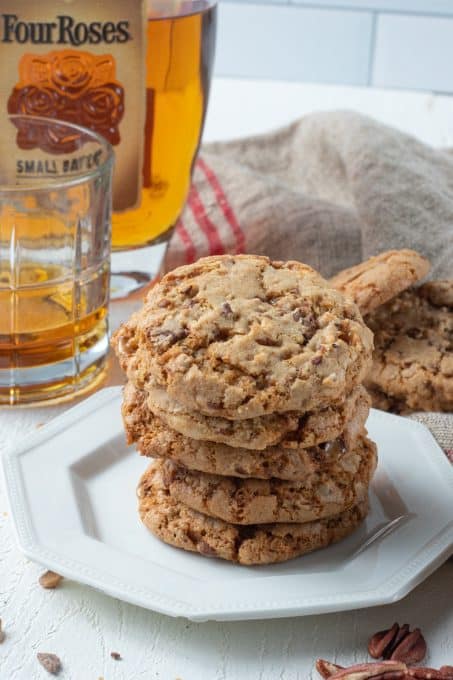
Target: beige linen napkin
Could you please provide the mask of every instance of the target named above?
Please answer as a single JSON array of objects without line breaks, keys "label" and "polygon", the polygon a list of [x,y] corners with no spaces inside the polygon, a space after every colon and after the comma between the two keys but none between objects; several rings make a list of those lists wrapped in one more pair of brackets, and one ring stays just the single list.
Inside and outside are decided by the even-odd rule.
[{"label": "beige linen napkin", "polygon": [[448,413],[428,413],[418,412],[410,415],[409,417],[427,426],[439,444],[443,449],[451,463],[453,464],[453,414]]},{"label": "beige linen napkin", "polygon": [[[382,251],[394,248],[413,248],[429,258],[432,264],[431,278],[453,278],[453,156],[448,150],[434,149],[405,134],[354,112],[340,111],[309,115],[278,131],[235,141],[205,145],[195,167],[192,186],[186,208],[174,232],[166,258],[167,270],[209,254],[248,252],[267,255],[275,259],[297,259],[310,264],[327,277]],[[453,415],[419,413],[412,416],[428,426],[453,460]]]},{"label": "beige linen napkin", "polygon": [[195,168],[193,185],[187,206],[172,238],[166,264],[168,269],[205,255],[226,252],[252,252],[282,259],[296,258],[310,264],[327,276],[380,252],[392,248],[410,247],[427,256],[432,262],[431,278],[453,278],[453,154],[426,146],[414,138],[353,112],[314,113],[276,132],[226,143],[205,145]]}]

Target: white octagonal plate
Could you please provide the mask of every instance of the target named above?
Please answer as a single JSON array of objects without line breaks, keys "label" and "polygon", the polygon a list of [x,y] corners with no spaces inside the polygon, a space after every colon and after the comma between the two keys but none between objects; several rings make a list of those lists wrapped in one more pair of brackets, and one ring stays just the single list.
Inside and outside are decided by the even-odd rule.
[{"label": "white octagonal plate", "polygon": [[125,444],[120,414],[121,388],[109,388],[100,392],[51,422],[3,456],[4,472],[19,545],[28,557],[58,572],[125,601],[174,616],[182,616],[195,620],[228,620],[292,616],[344,610],[393,602],[408,593],[453,552],[453,469],[427,429],[414,421],[372,410],[367,425],[371,438],[378,443],[379,465],[371,489],[371,513],[362,527],[346,540],[327,549],[279,565],[244,567],[184,552],[166,545],[150,534],[137,517],[135,489],[147,461]]}]

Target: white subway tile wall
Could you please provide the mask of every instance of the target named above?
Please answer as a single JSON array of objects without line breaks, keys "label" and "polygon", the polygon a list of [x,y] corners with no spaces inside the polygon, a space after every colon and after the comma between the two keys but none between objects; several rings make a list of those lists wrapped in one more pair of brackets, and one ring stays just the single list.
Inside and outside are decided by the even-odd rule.
[{"label": "white subway tile wall", "polygon": [[453,92],[453,19],[421,16],[406,16],[382,14],[377,21],[375,57],[372,78],[373,85],[379,86],[421,89],[449,92]]},{"label": "white subway tile wall", "polygon": [[319,82],[367,85],[369,70],[369,46],[372,30],[372,17],[369,13],[314,10],[300,7],[276,6],[257,4],[220,4],[218,48],[216,63],[217,72],[223,75]]},{"label": "white subway tile wall", "polygon": [[453,74],[451,68],[453,53],[453,0],[220,0],[217,53],[215,70],[217,75],[299,81],[424,90],[436,92],[453,93]]},{"label": "white subway tile wall", "polygon": [[278,4],[299,4],[312,7],[317,7],[337,8],[359,10],[389,11],[401,12],[405,14],[422,13],[429,15],[432,14],[445,14],[453,16],[453,4],[452,0],[222,0],[225,2],[252,2]]}]

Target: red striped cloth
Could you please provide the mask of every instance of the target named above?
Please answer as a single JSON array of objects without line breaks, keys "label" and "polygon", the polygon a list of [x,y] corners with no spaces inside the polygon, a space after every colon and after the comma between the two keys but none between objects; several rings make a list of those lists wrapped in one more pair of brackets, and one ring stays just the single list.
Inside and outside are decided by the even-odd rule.
[{"label": "red striped cloth", "polygon": [[217,175],[204,158],[200,156],[196,163],[191,187],[183,215],[178,221],[172,239],[166,264],[166,269],[171,269],[177,266],[190,263],[203,256],[222,254],[230,252],[235,254],[245,252],[245,236],[234,210],[225,192]]}]

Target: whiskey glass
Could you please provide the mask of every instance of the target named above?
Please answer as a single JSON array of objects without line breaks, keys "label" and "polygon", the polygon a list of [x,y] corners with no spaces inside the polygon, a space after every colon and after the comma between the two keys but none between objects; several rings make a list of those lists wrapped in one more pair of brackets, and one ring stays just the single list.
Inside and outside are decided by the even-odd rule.
[{"label": "whiskey glass", "polygon": [[172,231],[181,213],[189,191],[192,173],[201,138],[207,108],[215,49],[217,0],[147,0],[146,102],[142,190],[139,205],[134,209],[112,214],[112,298],[122,298],[150,283],[158,275]]},{"label": "whiskey glass", "polygon": [[101,136],[71,123],[32,116],[12,115],[0,135],[0,405],[16,405],[54,401],[72,397],[96,385],[104,376],[108,347],[108,316],[111,233],[111,188],[113,153],[110,144]]}]

